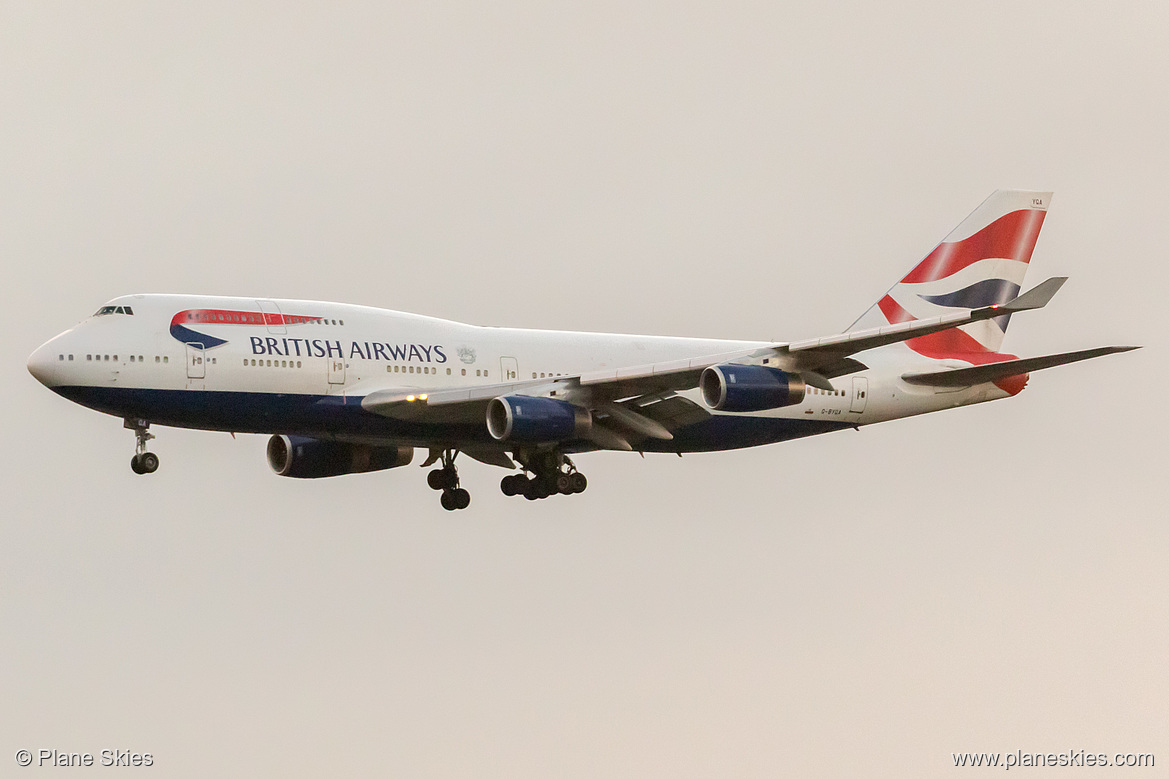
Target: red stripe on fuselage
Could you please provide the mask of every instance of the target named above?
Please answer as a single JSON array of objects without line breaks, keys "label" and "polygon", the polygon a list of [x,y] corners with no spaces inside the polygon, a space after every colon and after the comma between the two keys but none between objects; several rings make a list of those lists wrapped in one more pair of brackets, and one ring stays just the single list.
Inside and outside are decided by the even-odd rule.
[{"label": "red stripe on fuselage", "polygon": [[322,317],[308,317],[296,315],[285,315],[262,312],[214,309],[194,309],[179,312],[172,317],[171,325],[200,324],[236,324],[278,326],[301,324],[319,321]]},{"label": "red stripe on fuselage", "polygon": [[980,260],[991,258],[1004,258],[1029,263],[1045,216],[1045,211],[1026,209],[1007,214],[965,239],[950,243],[941,243],[903,279],[901,283],[920,283],[944,278]]}]

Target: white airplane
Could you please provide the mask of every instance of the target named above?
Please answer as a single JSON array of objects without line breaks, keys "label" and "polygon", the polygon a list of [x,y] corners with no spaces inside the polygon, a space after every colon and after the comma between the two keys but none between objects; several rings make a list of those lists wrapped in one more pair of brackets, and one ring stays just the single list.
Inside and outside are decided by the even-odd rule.
[{"label": "white airplane", "polygon": [[266,458],[279,476],[312,478],[387,469],[410,464],[416,446],[428,449],[429,486],[440,491],[447,510],[467,508],[471,497],[460,485],[454,459],[460,452],[483,463],[522,470],[502,478],[502,492],[534,499],[583,491],[588,483],[568,455],[597,449],[676,453],[733,449],[772,443],[1016,395],[1033,371],[1137,347],[1106,347],[1025,359],[998,352],[1012,314],[1045,306],[1066,279],[1051,278],[1024,294],[1018,295],[1049,203],[1050,192],[997,191],[843,334],[789,343],[757,342],[482,327],[371,307],[301,300],[150,294],[122,296],[36,350],[27,361],[32,376],[66,399],[124,419],[137,438],[134,473],[153,473],[160,461],[147,447],[151,424],[221,431],[271,434]]}]

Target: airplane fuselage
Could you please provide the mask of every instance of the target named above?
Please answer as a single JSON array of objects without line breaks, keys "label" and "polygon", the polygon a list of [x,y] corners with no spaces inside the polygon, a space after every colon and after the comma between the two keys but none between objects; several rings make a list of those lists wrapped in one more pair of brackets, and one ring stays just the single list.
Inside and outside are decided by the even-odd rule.
[{"label": "airplane fuselage", "polygon": [[[439,445],[507,448],[489,435],[482,419],[439,425],[391,418],[367,412],[359,402],[370,387],[428,390],[494,385],[503,382],[541,380],[767,346],[762,342],[484,327],[364,306],[314,301],[180,295],[130,295],[110,301],[102,311],[49,341],[30,358],[30,369],[59,395],[105,413],[170,426],[247,433],[294,434],[318,438],[425,447]],[[643,451],[689,452],[739,448],[781,441],[1008,395],[991,385],[945,394],[896,381],[915,355],[904,348],[892,376],[876,366],[836,381],[834,392],[811,389],[799,405],[750,413],[709,412],[707,417],[675,430],[673,440],[644,439],[637,448]],[[697,389],[678,393],[701,405]],[[595,448],[577,441],[574,450]]]}]

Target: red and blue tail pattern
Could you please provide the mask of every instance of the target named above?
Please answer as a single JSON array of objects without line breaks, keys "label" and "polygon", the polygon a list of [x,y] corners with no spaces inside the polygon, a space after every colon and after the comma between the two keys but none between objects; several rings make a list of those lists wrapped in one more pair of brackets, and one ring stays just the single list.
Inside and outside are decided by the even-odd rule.
[{"label": "red and blue tail pattern", "polygon": [[[953,313],[955,309],[970,309],[1008,302],[1019,294],[1050,200],[1051,192],[996,191],[849,329],[860,329],[883,326]],[[977,366],[1015,358],[999,352],[1010,318],[1009,314],[906,341],[906,346],[921,355],[934,359],[957,359]],[[995,382],[1013,395],[1022,389],[1027,377],[1021,375]]]}]

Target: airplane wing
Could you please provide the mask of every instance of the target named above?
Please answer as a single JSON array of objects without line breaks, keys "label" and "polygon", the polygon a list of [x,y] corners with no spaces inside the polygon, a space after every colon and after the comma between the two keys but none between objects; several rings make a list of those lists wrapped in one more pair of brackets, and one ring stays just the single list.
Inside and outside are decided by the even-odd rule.
[{"label": "airplane wing", "polygon": [[[482,421],[491,399],[510,394],[558,398],[594,411],[603,422],[623,432],[613,441],[602,424],[597,443],[605,448],[629,449],[628,437],[670,438],[671,425],[678,426],[677,419],[693,420],[695,414],[708,411],[673,394],[697,387],[702,371],[712,366],[745,360],[799,374],[809,385],[832,391],[830,378],[866,369],[850,356],[871,349],[1002,315],[1044,307],[1067,279],[1056,276],[1009,302],[940,316],[792,343],[764,344],[754,348],[679,360],[582,373],[564,377],[431,390],[392,388],[369,391],[361,400],[362,407],[371,412],[397,419],[442,423]],[[669,400],[673,403],[663,421],[646,412],[656,404]],[[678,408],[677,399],[694,408]]]}]

